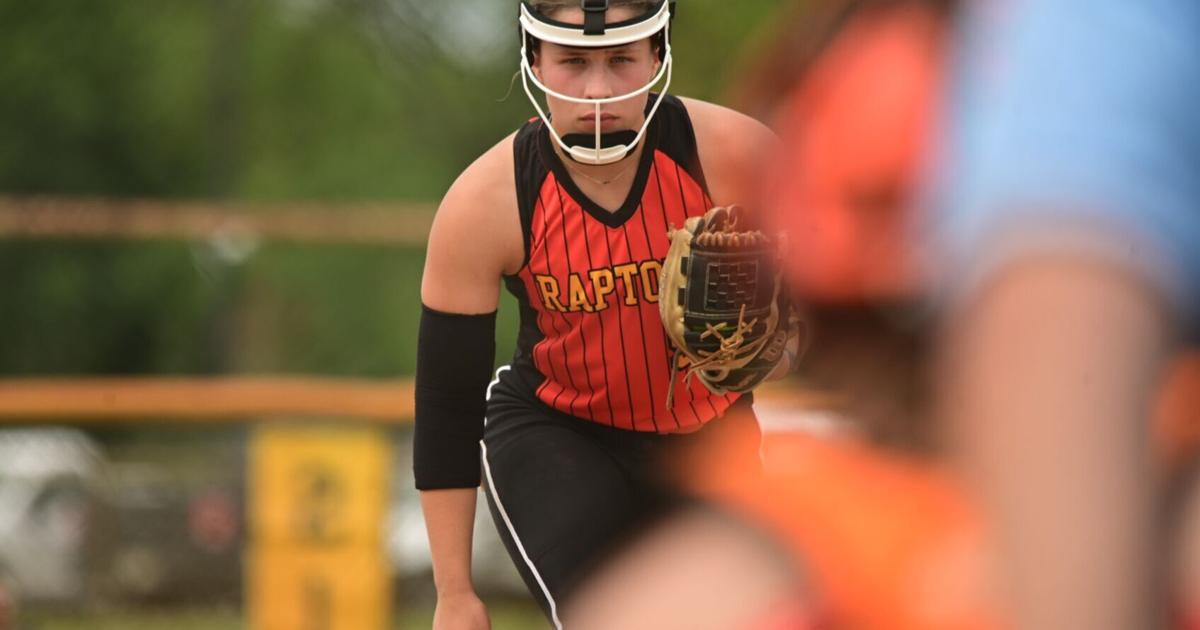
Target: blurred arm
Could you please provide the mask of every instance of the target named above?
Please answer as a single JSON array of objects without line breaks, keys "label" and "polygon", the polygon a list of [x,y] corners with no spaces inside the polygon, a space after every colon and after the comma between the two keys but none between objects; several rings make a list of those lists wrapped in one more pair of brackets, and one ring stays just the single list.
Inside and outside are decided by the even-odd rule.
[{"label": "blurred arm", "polygon": [[1138,3],[1115,0],[1044,0],[1037,2],[965,2],[956,78],[937,176],[945,186],[938,226],[951,253],[946,264],[959,295],[944,348],[945,419],[955,432],[954,450],[981,499],[999,538],[1004,582],[1018,628],[1148,628],[1156,619],[1151,565],[1155,531],[1148,445],[1147,396],[1173,328],[1200,311],[1200,230],[1196,103],[1198,59],[1195,50],[1200,5],[1184,0]]},{"label": "blurred arm", "polygon": [[1005,593],[1017,628],[1113,630],[1146,627],[1153,615],[1151,584],[1151,485],[1148,446],[1148,396],[1169,340],[1165,303],[1151,288],[1114,266],[1078,259],[1041,257],[1016,263],[979,289],[952,318],[943,346],[944,410],[959,461],[978,494],[999,539]]},{"label": "blurred arm", "polygon": [[623,553],[593,579],[569,605],[565,626],[577,630],[688,630],[752,628],[767,615],[795,604],[800,582],[782,558],[781,553],[750,528],[715,510],[692,509],[670,519]]}]

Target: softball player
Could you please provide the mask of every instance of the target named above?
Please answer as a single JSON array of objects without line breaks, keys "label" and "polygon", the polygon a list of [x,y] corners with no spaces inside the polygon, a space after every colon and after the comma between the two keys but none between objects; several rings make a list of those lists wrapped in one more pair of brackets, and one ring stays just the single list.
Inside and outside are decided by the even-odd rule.
[{"label": "softball player", "polygon": [[[759,436],[748,396],[715,393],[671,370],[671,350],[659,319],[658,273],[668,249],[667,229],[716,205],[750,201],[746,191],[759,156],[767,156],[774,138],[765,127],[745,116],[713,104],[667,95],[672,67],[670,30],[674,3],[663,0],[537,1],[520,3],[521,71],[523,85],[538,114],[465,169],[443,199],[431,232],[422,290],[423,309],[418,354],[415,472],[430,538],[438,600],[434,628],[485,628],[488,615],[470,580],[471,535],[477,485],[484,481],[494,520],[520,573],[554,625],[559,626],[558,606],[595,560],[624,534],[637,529],[669,496],[669,473],[659,465],[667,452],[722,433]],[[495,316],[501,282],[516,298],[521,312],[516,355],[492,380]],[[753,445],[734,457],[758,458]],[[672,377],[675,395],[666,404]]]}]

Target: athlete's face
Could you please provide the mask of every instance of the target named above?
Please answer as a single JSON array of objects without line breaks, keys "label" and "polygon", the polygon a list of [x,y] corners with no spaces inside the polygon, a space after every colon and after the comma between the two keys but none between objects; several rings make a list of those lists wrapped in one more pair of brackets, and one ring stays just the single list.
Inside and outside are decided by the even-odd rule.
[{"label": "athlete's face", "polygon": [[[552,90],[568,96],[591,99],[603,99],[627,94],[645,86],[658,72],[660,60],[648,38],[623,46],[599,49],[568,47],[543,41],[532,68],[542,83]],[[595,132],[595,105],[568,102],[547,94],[547,103],[555,129],[560,134],[580,133],[589,134]],[[644,111],[649,95],[644,93],[634,97],[602,105],[600,110],[601,130],[605,132],[639,128],[644,121]],[[568,23],[583,24],[583,14],[581,9],[571,9],[555,14],[554,19]],[[610,10],[609,22],[633,18],[632,10],[624,8]]]}]

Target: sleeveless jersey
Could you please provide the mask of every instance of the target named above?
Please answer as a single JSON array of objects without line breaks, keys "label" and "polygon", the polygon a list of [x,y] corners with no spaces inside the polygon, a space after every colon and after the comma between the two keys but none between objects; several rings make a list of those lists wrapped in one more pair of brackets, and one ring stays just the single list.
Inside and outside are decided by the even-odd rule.
[{"label": "sleeveless jersey", "polygon": [[516,183],[525,249],[525,263],[515,275],[505,277],[505,285],[520,304],[520,330],[512,367],[501,378],[533,391],[539,400],[559,412],[617,428],[667,433],[693,430],[722,414],[737,398],[737,394],[715,395],[694,378],[684,382],[684,369],[676,373],[673,405],[665,406],[671,374],[672,348],[659,319],[658,273],[669,248],[668,226],[681,227],[687,217],[702,215],[712,206],[700,165],[692,124],[682,101],[667,95],[647,130],[632,189],[621,207],[611,213],[582,194],[552,147],[550,135],[540,118],[529,121],[516,133],[514,145]]}]

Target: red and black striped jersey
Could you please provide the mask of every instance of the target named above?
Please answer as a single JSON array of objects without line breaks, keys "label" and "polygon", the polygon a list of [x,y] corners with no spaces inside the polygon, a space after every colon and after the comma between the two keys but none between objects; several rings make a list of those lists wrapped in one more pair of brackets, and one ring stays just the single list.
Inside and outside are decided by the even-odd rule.
[{"label": "red and black striped jersey", "polygon": [[704,214],[712,205],[698,157],[694,132],[686,109],[680,100],[666,95],[646,134],[633,186],[623,205],[615,211],[603,209],[580,192],[552,146],[548,130],[539,118],[524,125],[514,137],[516,183],[525,245],[525,263],[515,275],[505,277],[505,284],[521,306],[521,327],[512,368],[501,377],[534,391],[538,399],[554,409],[576,417],[624,429],[663,432],[689,431],[724,413],[738,395],[714,395],[695,378],[684,382],[684,370],[677,373],[672,407],[666,405],[673,351],[659,320],[658,273],[668,250],[667,227],[680,227],[687,218]]}]

